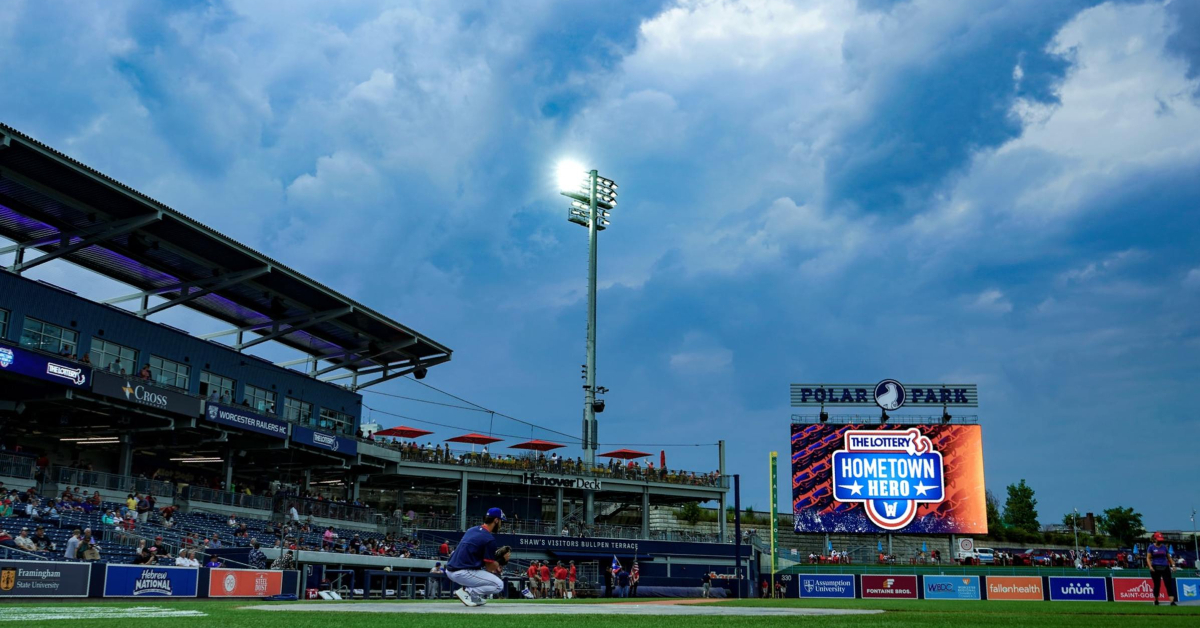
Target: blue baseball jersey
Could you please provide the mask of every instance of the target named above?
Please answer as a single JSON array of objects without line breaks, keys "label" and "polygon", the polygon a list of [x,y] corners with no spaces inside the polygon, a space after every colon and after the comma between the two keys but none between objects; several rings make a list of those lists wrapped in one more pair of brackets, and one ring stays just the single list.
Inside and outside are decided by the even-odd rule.
[{"label": "blue baseball jersey", "polygon": [[1151,560],[1151,565],[1155,567],[1166,567],[1170,565],[1170,560],[1167,546],[1163,545],[1156,547],[1152,544],[1147,550]]},{"label": "blue baseball jersey", "polygon": [[446,566],[447,571],[474,570],[482,569],[485,562],[493,562],[496,549],[494,537],[490,531],[481,526],[476,526],[466,532],[452,554]]}]

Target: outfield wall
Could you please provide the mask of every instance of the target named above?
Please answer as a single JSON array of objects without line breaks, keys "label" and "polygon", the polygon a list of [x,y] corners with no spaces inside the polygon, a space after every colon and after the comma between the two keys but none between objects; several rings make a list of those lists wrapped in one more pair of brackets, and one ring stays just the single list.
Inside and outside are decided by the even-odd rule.
[{"label": "outfield wall", "polygon": [[[1153,602],[1153,591],[1150,578],[1143,576],[1105,576],[1071,575],[1057,576],[906,574],[870,574],[800,573],[776,575],[777,579],[784,584],[786,597],[808,599],[900,599],[1046,601],[1082,601]],[[1200,578],[1181,577],[1174,579],[1179,602],[1200,602]],[[1160,590],[1159,599],[1164,602],[1170,601],[1165,586]]]},{"label": "outfield wall", "polygon": [[261,598],[278,595],[299,595],[300,573],[295,571],[182,567],[76,562],[0,560],[0,599],[27,598],[143,598],[158,597],[181,598]]}]

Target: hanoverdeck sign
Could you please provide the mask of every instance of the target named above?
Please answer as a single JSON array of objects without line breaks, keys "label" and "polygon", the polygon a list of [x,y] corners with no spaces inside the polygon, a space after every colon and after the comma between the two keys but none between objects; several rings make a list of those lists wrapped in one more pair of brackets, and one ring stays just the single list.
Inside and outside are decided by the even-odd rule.
[{"label": "hanoverdeck sign", "polygon": [[90,583],[91,564],[85,563],[70,563],[64,562],[0,560],[0,598],[11,597],[17,598],[36,597],[87,597]]},{"label": "hanoverdeck sign", "polygon": [[522,474],[522,485],[585,489],[590,490],[601,490],[601,480],[592,478],[549,476],[536,473],[526,472]]},{"label": "hanoverdeck sign", "polygon": [[324,450],[341,455],[352,457],[357,456],[357,441],[314,430],[303,426],[294,425],[291,432],[291,442]]}]

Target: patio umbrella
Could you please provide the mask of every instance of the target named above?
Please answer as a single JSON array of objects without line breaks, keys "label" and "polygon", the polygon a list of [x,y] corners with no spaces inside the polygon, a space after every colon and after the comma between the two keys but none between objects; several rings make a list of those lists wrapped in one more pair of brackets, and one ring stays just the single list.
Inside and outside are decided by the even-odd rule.
[{"label": "patio umbrella", "polygon": [[621,449],[609,452],[599,455],[602,457],[614,458],[626,460],[630,460],[638,458],[647,457],[652,455],[650,453],[627,449]]},{"label": "patio umbrella", "polygon": [[565,447],[565,445],[537,439],[532,440],[520,443],[510,446],[510,448],[519,449],[524,449],[544,452],[555,449]]},{"label": "patio umbrella", "polygon": [[925,541],[922,542],[921,552],[923,553],[927,552],[927,546]]},{"label": "patio umbrella", "polygon": [[446,439],[445,442],[468,443],[474,445],[485,445],[501,441],[502,439],[475,433],[468,434]]},{"label": "patio umbrella", "polygon": [[882,552],[883,546],[882,547],[882,542],[881,540],[877,542],[877,550],[878,552]]},{"label": "patio umbrella", "polygon": [[660,450],[660,468],[665,470],[666,466],[666,459],[665,450]]},{"label": "patio umbrella", "polygon": [[431,431],[405,426],[398,426],[375,432],[375,436],[380,437],[392,437],[397,438],[412,439],[434,433]]}]

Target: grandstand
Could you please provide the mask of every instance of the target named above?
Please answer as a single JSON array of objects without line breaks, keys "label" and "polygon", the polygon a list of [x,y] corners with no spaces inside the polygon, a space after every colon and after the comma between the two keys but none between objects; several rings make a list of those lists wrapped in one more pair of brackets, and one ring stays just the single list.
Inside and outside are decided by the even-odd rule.
[{"label": "grandstand", "polygon": [[[710,535],[682,534],[671,518],[652,517],[687,502],[716,502],[723,513],[730,485],[722,452],[707,470],[656,469],[634,462],[644,452],[617,451],[607,464],[585,465],[579,458],[545,453],[563,446],[536,440],[514,454],[500,454],[496,437],[416,431],[363,436],[363,389],[408,375],[418,379],[453,356],[450,348],[7,126],[0,125],[0,237],[10,241],[0,251],[0,478],[15,511],[0,524],[9,533],[42,525],[56,549],[31,555],[0,539],[4,553],[24,559],[62,559],[72,529],[91,528],[99,539],[101,562],[134,563],[140,543],[168,557],[190,547],[238,566],[247,562],[251,541],[259,542],[270,560],[289,550],[334,572],[386,566],[428,570],[442,542],[453,543],[487,507],[500,506],[511,516],[506,536],[520,559],[574,560],[594,566],[614,557],[641,561],[646,582],[697,584],[702,571],[734,568],[724,516]],[[62,286],[33,277],[47,264],[68,263],[103,281]],[[213,333],[192,332],[163,322],[176,308],[190,310],[229,327]],[[119,514],[129,498],[153,500],[143,520],[123,528],[102,522],[107,510]],[[125,286],[102,298],[93,297],[97,285]],[[595,497],[595,517],[589,520],[583,507],[587,493]],[[282,360],[263,358],[267,347],[296,357]]]}]

